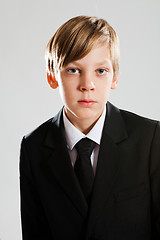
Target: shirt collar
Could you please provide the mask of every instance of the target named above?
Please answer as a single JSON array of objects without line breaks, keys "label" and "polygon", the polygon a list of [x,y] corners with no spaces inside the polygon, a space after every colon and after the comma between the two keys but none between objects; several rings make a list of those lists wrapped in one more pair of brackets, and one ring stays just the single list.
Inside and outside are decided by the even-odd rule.
[{"label": "shirt collar", "polygon": [[98,120],[94,126],[87,135],[84,134],[71,123],[66,116],[63,108],[63,119],[64,123],[65,135],[67,143],[67,147],[71,150],[73,149],[77,142],[81,140],[83,138],[87,137],[92,140],[98,144],[100,144],[101,137],[104,123],[106,112],[106,107],[105,107],[103,112],[101,116]]}]

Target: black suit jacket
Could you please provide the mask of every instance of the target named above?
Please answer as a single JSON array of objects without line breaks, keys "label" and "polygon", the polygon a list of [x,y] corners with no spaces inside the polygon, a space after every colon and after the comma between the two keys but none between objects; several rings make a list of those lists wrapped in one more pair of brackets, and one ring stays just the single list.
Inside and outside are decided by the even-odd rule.
[{"label": "black suit jacket", "polygon": [[21,146],[20,171],[21,205],[21,211],[23,240],[88,240],[152,240],[156,240],[160,239],[160,123],[155,121],[144,118],[123,110],[120,110],[108,102],[107,105],[107,117],[105,121],[100,147],[96,174],[94,182],[91,204],[88,207],[80,188],[72,167],[65,141],[62,120],[62,110],[53,118],[43,124],[30,134],[24,137]]}]

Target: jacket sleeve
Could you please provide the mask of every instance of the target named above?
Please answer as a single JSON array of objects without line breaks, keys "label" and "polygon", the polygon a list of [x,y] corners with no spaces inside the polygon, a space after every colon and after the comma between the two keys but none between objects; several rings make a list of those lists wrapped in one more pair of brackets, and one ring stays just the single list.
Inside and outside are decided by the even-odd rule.
[{"label": "jacket sleeve", "polygon": [[24,137],[21,144],[20,161],[20,190],[21,212],[22,234],[22,239],[25,240],[36,240],[34,239],[43,240],[53,240],[53,236],[52,238],[51,235],[43,210],[37,191],[32,175],[30,164],[30,159],[27,153],[26,147],[25,144],[25,139]]},{"label": "jacket sleeve", "polygon": [[151,151],[150,170],[151,189],[152,199],[151,197],[152,209],[151,213],[152,215],[152,239],[155,240],[160,240],[160,122],[158,122],[156,127],[155,132],[152,143]]}]

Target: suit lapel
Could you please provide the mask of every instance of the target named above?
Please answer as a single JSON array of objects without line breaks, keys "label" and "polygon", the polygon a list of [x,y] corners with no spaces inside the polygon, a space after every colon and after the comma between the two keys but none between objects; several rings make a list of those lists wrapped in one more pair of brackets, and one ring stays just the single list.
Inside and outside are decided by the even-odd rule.
[{"label": "suit lapel", "polygon": [[98,159],[96,174],[93,188],[92,199],[90,209],[89,219],[89,223],[92,223],[92,220],[96,218],[99,215],[107,201],[113,188],[118,176],[118,174],[122,165],[123,158],[123,154],[120,149],[117,143],[119,143],[124,140],[128,137],[122,117],[120,111],[115,107],[108,102],[107,105],[107,116],[105,120],[101,141]]},{"label": "suit lapel", "polygon": [[46,137],[44,142],[45,148],[46,146],[46,151],[50,151],[50,152],[47,163],[48,167],[48,170],[52,172],[53,176],[53,181],[56,176],[57,183],[61,186],[68,197],[69,197],[73,204],[77,209],[82,217],[86,217],[87,211],[88,211],[88,207],[86,201],[80,188],[77,180],[75,176],[74,172],[69,155],[66,145],[63,128],[62,117],[63,115],[61,110],[58,114],[53,120]]}]

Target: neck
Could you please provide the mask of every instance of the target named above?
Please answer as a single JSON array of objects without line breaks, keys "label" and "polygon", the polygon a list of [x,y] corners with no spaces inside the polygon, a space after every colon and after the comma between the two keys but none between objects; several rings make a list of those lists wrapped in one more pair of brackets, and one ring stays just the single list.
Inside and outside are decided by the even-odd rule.
[{"label": "neck", "polygon": [[72,122],[72,124],[84,134],[85,134],[85,135],[89,133],[90,131],[94,126],[98,120],[99,118],[93,122],[90,123],[89,124],[87,120],[86,124],[84,121],[80,121],[78,124],[78,122],[73,124]]},{"label": "neck", "polygon": [[90,131],[94,126],[100,117],[101,117],[102,113],[99,115],[94,119],[82,119],[76,118],[72,116],[69,115],[65,108],[65,114],[69,121],[79,130],[84,134],[85,134],[85,135],[89,133]]}]

